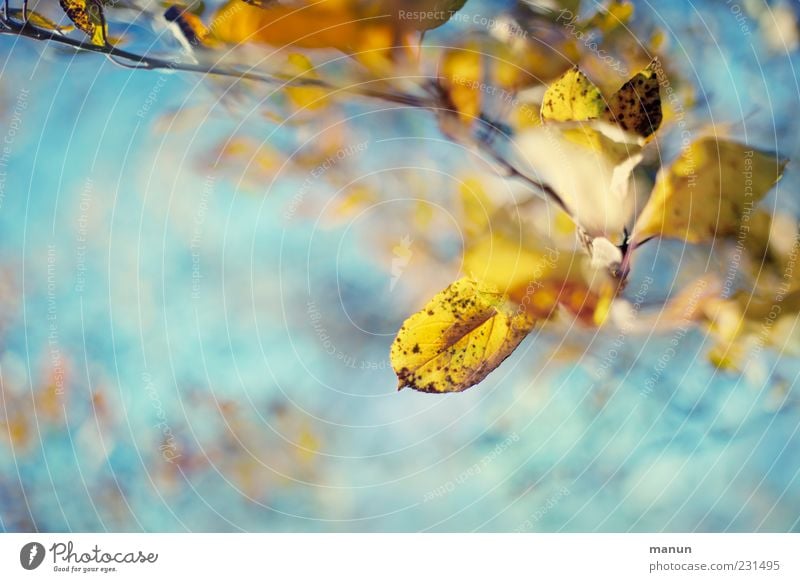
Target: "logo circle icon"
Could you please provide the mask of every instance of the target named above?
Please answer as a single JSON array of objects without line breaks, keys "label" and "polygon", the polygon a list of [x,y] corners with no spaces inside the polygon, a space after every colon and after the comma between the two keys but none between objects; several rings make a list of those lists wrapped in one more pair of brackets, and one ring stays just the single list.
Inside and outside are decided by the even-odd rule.
[{"label": "logo circle icon", "polygon": [[20,552],[20,562],[23,568],[27,570],[33,570],[40,566],[45,557],[45,549],[43,545],[37,542],[29,542],[23,546]]}]

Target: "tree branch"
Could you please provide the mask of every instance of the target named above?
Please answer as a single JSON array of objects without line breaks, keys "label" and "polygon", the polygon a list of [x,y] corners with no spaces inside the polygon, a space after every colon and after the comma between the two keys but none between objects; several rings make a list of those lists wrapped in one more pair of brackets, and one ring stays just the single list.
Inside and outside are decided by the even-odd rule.
[{"label": "tree branch", "polygon": [[[264,83],[281,87],[287,86],[318,87],[411,107],[426,109],[435,113],[452,107],[438,85],[434,88],[430,87],[427,96],[419,96],[403,93],[392,93],[366,88],[360,85],[337,87],[323,80],[296,76],[282,76],[205,64],[183,63],[152,56],[133,53],[109,44],[99,45],[67,36],[57,31],[44,29],[27,22],[16,22],[6,12],[0,19],[0,35],[9,34],[41,41],[49,41],[76,49],[105,55],[118,65],[151,70],[181,71]],[[573,219],[572,214],[562,198],[548,185],[529,176],[495,150],[489,139],[478,139],[474,142],[505,171],[508,177],[520,180],[537,192],[553,201]],[[500,131],[497,124],[489,123],[496,131]],[[126,61],[133,64],[128,66],[119,60]]]},{"label": "tree branch", "polygon": [[101,54],[130,62],[143,69],[180,71],[227,77],[239,80],[246,80],[281,86],[319,87],[331,90],[343,91],[366,97],[413,107],[429,107],[424,98],[402,93],[389,93],[361,87],[336,87],[320,79],[273,75],[212,65],[176,62],[157,57],[133,53],[109,44],[100,45],[66,36],[58,32],[39,28],[27,22],[17,22],[4,15],[0,20],[0,34],[11,34],[41,41],[50,41],[77,49]]}]

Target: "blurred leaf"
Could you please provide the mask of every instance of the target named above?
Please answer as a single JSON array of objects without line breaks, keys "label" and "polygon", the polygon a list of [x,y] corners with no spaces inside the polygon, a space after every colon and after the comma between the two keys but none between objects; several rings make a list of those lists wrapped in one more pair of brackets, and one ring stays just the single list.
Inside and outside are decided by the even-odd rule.
[{"label": "blurred leaf", "polygon": [[772,154],[756,151],[744,144],[709,137],[694,142],[667,168],[663,168],[658,176],[650,199],[636,222],[633,239],[636,243],[655,236],[681,239],[691,243],[711,242],[718,237],[733,236],[739,233],[743,217],[749,218],[755,206],[780,178],[787,162]]},{"label": "blurred leaf", "polygon": [[443,88],[447,91],[451,104],[463,124],[470,125],[480,116],[482,99],[481,84],[483,73],[480,50],[476,47],[469,46],[467,47],[450,49],[445,52],[440,65],[440,77]]},{"label": "blurred leaf", "polygon": [[380,56],[372,53],[386,53],[396,44],[393,25],[385,19],[365,18],[357,4],[332,0],[323,0],[303,6],[270,3],[261,7],[251,5],[239,0],[230,0],[217,11],[209,28],[217,39],[232,45],[247,43],[262,44],[284,49],[325,49],[334,48],[346,53],[367,52],[358,58],[369,61]]},{"label": "blurred leaf", "polygon": [[186,42],[194,47],[208,47],[215,46],[216,42],[211,36],[209,31],[205,26],[199,15],[192,12],[189,8],[176,6],[171,6],[164,12],[164,18],[168,21],[176,24]]},{"label": "blurred leaf", "polygon": [[509,356],[535,325],[535,321],[502,294],[469,278],[462,278],[438,294],[419,312],[407,319],[401,328],[391,348],[391,363],[399,379],[399,388],[408,387],[425,392],[441,393],[462,391],[480,382]]},{"label": "blurred leaf", "polygon": [[[326,97],[328,89],[313,85],[287,86],[285,90],[291,103],[299,109],[306,109],[313,110],[323,108],[327,103]],[[289,80],[302,79],[312,80],[318,78],[313,64],[308,57],[299,53],[293,53],[288,56],[288,62],[283,71]]]},{"label": "blurred leaf", "polygon": [[379,198],[375,192],[370,188],[362,185],[356,185],[340,193],[332,203],[330,214],[335,222],[351,219],[364,209],[379,202]]},{"label": "blurred leaf", "polygon": [[607,33],[625,25],[629,22],[634,12],[634,6],[631,2],[624,0],[613,0],[605,7],[601,7],[591,18],[586,21],[585,26],[599,28],[603,33]]},{"label": "blurred leaf", "polygon": [[467,177],[460,183],[458,193],[458,201],[461,207],[461,216],[460,225],[469,240],[470,239],[483,233],[489,224],[492,215],[495,211],[495,205],[488,195],[481,180],[475,177]]},{"label": "blurred leaf", "polygon": [[[74,30],[74,27],[70,26],[61,26],[37,12],[29,9],[27,12],[28,22],[39,28],[64,33]],[[23,20],[23,11],[20,9],[13,9],[9,10],[9,17],[18,20]]]},{"label": "blurred leaf", "polygon": [[555,249],[547,247],[542,243],[535,246],[529,238],[513,237],[493,228],[489,233],[473,242],[466,250],[464,254],[463,270],[476,280],[491,288],[495,288],[517,301],[525,294],[526,288],[531,281],[541,282],[555,278],[564,279],[568,276],[569,265],[563,263],[570,253],[561,253]]}]

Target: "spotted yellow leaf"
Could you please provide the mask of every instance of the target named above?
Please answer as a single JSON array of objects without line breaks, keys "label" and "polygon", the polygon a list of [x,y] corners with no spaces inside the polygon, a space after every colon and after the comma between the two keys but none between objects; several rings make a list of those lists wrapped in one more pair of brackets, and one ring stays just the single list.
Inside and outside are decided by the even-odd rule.
[{"label": "spotted yellow leaf", "polygon": [[547,121],[583,121],[600,117],[605,107],[605,103],[599,89],[576,67],[565,73],[548,87],[543,98],[541,110],[542,118]]},{"label": "spotted yellow leaf", "polygon": [[399,388],[410,387],[416,390],[431,393],[460,392],[480,382],[506,359],[534,327],[535,321],[526,312],[493,288],[469,278],[461,278],[432,298],[424,308],[404,322],[391,348],[390,361],[399,381]]},{"label": "spotted yellow leaf", "polygon": [[638,73],[628,81],[610,98],[607,106],[603,112],[603,118],[618,125],[622,130],[647,138],[659,128],[663,117],[661,104],[659,79],[658,75],[659,65],[655,58],[648,67]]},{"label": "spotted yellow leaf", "polygon": [[88,35],[92,44],[100,46],[104,46],[107,42],[107,26],[103,12],[101,0],[59,0],[59,3],[69,19],[74,23],[76,27]]},{"label": "spotted yellow leaf", "polygon": [[668,167],[662,169],[658,176],[651,197],[635,224],[633,239],[636,244],[655,236],[682,239],[691,243],[709,242],[717,237],[734,236],[739,233],[743,220],[749,220],[756,205],[780,178],[787,162],[772,154],[757,151],[744,144],[707,137],[694,142]]}]

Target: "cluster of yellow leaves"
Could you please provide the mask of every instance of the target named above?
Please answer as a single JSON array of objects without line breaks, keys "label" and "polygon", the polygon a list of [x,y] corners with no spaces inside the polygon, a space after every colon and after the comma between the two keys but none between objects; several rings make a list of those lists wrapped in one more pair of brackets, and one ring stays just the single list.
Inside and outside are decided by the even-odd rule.
[{"label": "cluster of yellow leaves", "polygon": [[[535,325],[565,311],[588,325],[602,325],[620,288],[605,278],[599,283],[588,278],[575,254],[527,244],[492,228],[490,217],[482,218],[485,196],[480,196],[468,215],[475,224],[464,255],[463,271],[470,276],[455,282],[404,323],[392,347],[392,365],[402,384],[426,392],[458,392],[476,384],[503,361]],[[618,212],[626,222],[629,216],[625,208],[632,171],[642,158],[642,149],[662,123],[659,66],[655,60],[607,98],[578,68],[567,71],[546,89],[541,110],[542,119],[548,128],[531,128],[541,140],[520,144],[539,153],[558,148],[570,163],[545,163],[538,175],[564,199],[572,218],[589,237],[589,252],[606,247],[616,252],[615,244],[604,238],[610,221],[599,214]],[[651,196],[634,225],[630,250],[654,236],[677,238],[694,244],[737,236],[744,228],[763,235],[748,242],[749,248],[769,249],[769,236],[764,236],[764,216],[754,208],[781,176],[786,161],[727,139],[702,138],[685,147],[678,158],[658,174]],[[752,339],[765,320],[772,318],[769,341],[800,347],[795,325],[800,305],[800,283],[787,283],[779,300],[781,316],[776,314],[774,291],[778,276],[759,282],[753,292],[724,299],[708,291],[697,301],[690,319],[707,323],[721,342],[710,356],[721,366],[728,366],[743,337]],[[444,69],[454,80],[456,70],[474,83],[481,77],[478,60],[469,65],[469,53],[452,53]],[[472,93],[451,90],[462,116],[473,116],[481,107]],[[576,159],[586,157],[585,172],[576,170]],[[597,189],[594,199],[587,193]]]},{"label": "cluster of yellow leaves", "polygon": [[[754,209],[780,178],[787,162],[773,154],[756,150],[744,144],[720,138],[704,137],[688,145],[670,165],[661,169],[647,203],[637,219],[631,237],[632,249],[654,237],[674,238],[691,243],[721,243],[726,239],[747,240],[743,246],[756,256],[758,249],[768,248],[769,216]],[[707,292],[698,300],[693,318],[707,324],[718,342],[708,355],[714,363],[725,369],[737,369],[749,348],[770,345],[784,349],[796,349],[799,344],[795,326],[800,297],[796,283],[789,283],[778,300],[774,291],[781,280],[761,269],[761,281],[749,292],[740,291],[728,299]],[[543,114],[560,116],[564,119],[593,118],[602,109],[602,118],[615,121],[626,130],[633,129],[642,136],[646,135],[652,119],[660,121],[659,112],[647,109],[646,100],[631,113],[617,103],[632,102],[622,93],[646,94],[657,91],[657,77],[645,70],[628,83],[603,108],[595,93],[577,73],[570,82],[575,91],[561,91],[558,95],[561,106],[552,111],[543,109]],[[761,230],[761,242],[755,235]]]},{"label": "cluster of yellow leaves", "polygon": [[[632,239],[634,245],[656,236],[678,238],[691,243],[708,242],[716,238],[734,235],[738,232],[741,216],[752,209],[781,177],[787,162],[772,154],[758,151],[745,145],[719,138],[705,137],[689,144],[672,164],[660,172],[647,204],[637,219]],[[569,71],[549,87],[544,96],[541,113],[544,120],[551,122],[583,122],[598,119],[613,123],[625,133],[648,139],[659,126],[662,119],[657,60],[627,82],[605,102],[598,88],[577,69]],[[615,168],[631,169],[639,160],[635,145],[616,142],[593,127],[580,124],[578,130],[562,130],[561,135],[594,151],[596,156],[607,157]]]},{"label": "cluster of yellow leaves", "polygon": [[551,186],[565,204],[572,219],[590,238],[605,238],[620,243],[623,230],[630,224],[635,205],[632,172],[642,159],[642,148],[661,123],[661,104],[657,60],[627,81],[607,100],[600,90],[577,67],[567,71],[547,88],[542,99],[540,112],[543,126],[530,128],[521,134],[518,141],[526,163],[534,169],[540,179]]},{"label": "cluster of yellow leaves", "polygon": [[[392,365],[402,384],[427,392],[451,392],[464,390],[482,380],[508,356],[536,324],[564,311],[586,324],[595,325],[603,322],[617,287],[604,284],[595,289],[585,277],[582,262],[573,251],[560,251],[543,244],[527,244],[490,227],[488,236],[475,236],[464,251],[464,271],[471,275],[454,283],[404,323],[392,347]],[[572,159],[587,158],[585,178],[597,184],[598,159],[602,160],[604,186],[598,197],[608,197],[611,190],[619,193],[621,199],[625,197],[631,170],[640,161],[641,140],[650,135],[660,123],[659,87],[654,69],[649,67],[629,80],[606,104],[599,90],[577,68],[566,72],[547,89],[542,108],[543,121],[559,124],[560,151]],[[461,48],[445,54],[440,75],[456,110],[467,121],[480,113],[481,60],[479,52]],[[585,197],[585,183],[576,184],[574,168],[568,168],[565,175],[546,174],[543,178],[565,198],[572,211],[588,216],[598,212],[597,202]],[[595,125],[580,123],[599,121],[619,128],[614,139]],[[527,149],[552,151],[552,143],[545,141]],[[543,140],[553,140],[552,132],[536,130]],[[559,170],[564,164],[544,164],[545,170]],[[642,118],[655,122],[645,128]]]},{"label": "cluster of yellow leaves", "polygon": [[[167,11],[165,15],[169,21],[177,24],[186,40],[192,45],[210,48],[223,43],[231,45],[250,44],[268,45],[277,49],[337,49],[350,55],[371,68],[385,67],[398,47],[410,47],[414,44],[411,34],[425,31],[443,25],[464,6],[467,0],[382,0],[378,2],[365,2],[358,0],[230,0],[216,11],[207,28],[201,17],[206,5],[199,0],[184,2],[159,2]],[[108,43],[107,26],[102,6],[115,4],[109,0],[58,0],[67,17],[96,45],[102,46]],[[68,28],[60,26],[34,11],[29,11],[29,22],[41,28],[67,33]]]}]

